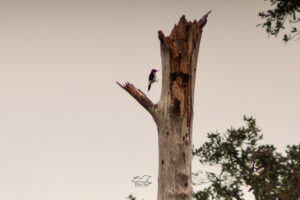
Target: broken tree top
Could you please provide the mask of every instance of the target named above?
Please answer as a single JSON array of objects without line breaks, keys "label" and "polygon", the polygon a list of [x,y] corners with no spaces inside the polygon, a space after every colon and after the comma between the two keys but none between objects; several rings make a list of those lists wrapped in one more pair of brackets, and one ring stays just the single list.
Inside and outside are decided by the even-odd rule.
[{"label": "broken tree top", "polygon": [[161,45],[162,69],[162,88],[160,100],[157,104],[153,104],[151,100],[140,90],[135,87],[134,85],[127,82],[123,85],[117,82],[117,84],[125,90],[132,96],[152,115],[156,122],[162,121],[168,118],[161,115],[168,113],[163,110],[170,110],[171,113],[180,116],[185,116],[187,125],[191,123],[193,106],[193,100],[196,70],[198,53],[202,30],[206,23],[208,15],[211,11],[210,11],[199,20],[200,21],[195,20],[192,22],[187,21],[184,15],[180,18],[179,22],[173,29],[169,36],[165,37],[161,30],[158,32]]},{"label": "broken tree top", "polygon": [[[184,34],[187,33],[189,31],[190,27],[194,27],[200,32],[198,33],[202,32],[202,29],[204,26],[206,24],[208,15],[211,13],[211,9],[209,12],[202,17],[199,21],[196,20],[192,21],[194,22],[186,21],[186,19],[184,14],[180,19],[178,24],[174,26],[174,27],[170,35],[166,37],[162,31],[158,31],[158,37],[162,44],[163,43],[170,43],[170,41],[174,40],[178,37],[181,39],[185,37],[188,34]],[[177,34],[180,33],[179,35]]]}]

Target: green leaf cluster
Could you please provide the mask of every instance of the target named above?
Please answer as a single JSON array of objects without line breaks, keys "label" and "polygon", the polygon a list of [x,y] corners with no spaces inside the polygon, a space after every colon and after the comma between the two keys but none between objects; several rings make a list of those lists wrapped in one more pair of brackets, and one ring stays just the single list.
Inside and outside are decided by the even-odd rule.
[{"label": "green leaf cluster", "polygon": [[[296,200],[300,199],[300,145],[287,146],[285,155],[278,153],[273,145],[263,145],[259,144],[263,137],[260,130],[256,125],[255,119],[251,117],[249,118],[244,116],[244,120],[248,126],[236,129],[232,128],[228,129],[226,133],[222,135],[219,133],[212,133],[208,134],[208,141],[198,148],[193,148],[193,156],[198,159],[201,164],[213,166],[218,166],[220,169],[220,173],[206,172],[201,178],[210,184],[200,191],[194,193],[194,200],[218,200],[222,199],[229,200],[233,199],[242,200],[243,192],[245,186],[250,190],[247,192],[252,192],[256,200]],[[201,177],[199,172],[193,175]]]},{"label": "green leaf cluster", "polygon": [[289,26],[289,31],[286,31],[282,39],[286,42],[292,39],[298,35],[299,36],[300,35],[300,31],[297,27],[297,23],[300,22],[300,15],[299,17],[300,9],[300,0],[266,0],[271,2],[271,9],[259,12],[258,16],[264,20],[263,23],[258,24],[258,26],[265,28],[267,33],[276,37],[278,34],[282,29],[286,29],[286,27],[287,23],[290,27]]}]

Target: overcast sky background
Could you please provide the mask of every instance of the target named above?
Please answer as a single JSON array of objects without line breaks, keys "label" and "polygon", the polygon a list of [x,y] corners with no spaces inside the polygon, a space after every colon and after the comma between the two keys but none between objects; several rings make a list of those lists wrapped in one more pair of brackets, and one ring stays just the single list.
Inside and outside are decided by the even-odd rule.
[{"label": "overcast sky background", "polygon": [[[151,116],[130,96],[115,83],[129,81],[145,92],[149,73],[152,68],[160,69],[161,61],[157,30],[162,30],[167,36],[184,13],[188,20],[200,19],[207,11],[212,10],[202,36],[199,54],[195,93],[193,141],[197,147],[206,140],[207,133],[216,131],[225,132],[227,128],[243,126],[243,115],[254,116],[264,135],[264,142],[273,144],[282,152],[287,144],[299,144],[300,78],[299,40],[284,44],[280,38],[269,38],[263,29],[255,27],[261,20],[257,17],[258,12],[269,6],[262,0],[201,0],[135,1],[121,0],[117,1],[69,0],[1,0],[0,5],[0,199],[7,200],[94,200],[105,199],[120,200],[134,192],[140,199],[151,200],[156,199],[157,193],[158,150],[157,131]],[[136,188],[131,181],[133,176],[151,175],[152,184],[146,188]],[[161,86],[160,83],[153,86],[147,95],[155,102],[159,100]]]}]

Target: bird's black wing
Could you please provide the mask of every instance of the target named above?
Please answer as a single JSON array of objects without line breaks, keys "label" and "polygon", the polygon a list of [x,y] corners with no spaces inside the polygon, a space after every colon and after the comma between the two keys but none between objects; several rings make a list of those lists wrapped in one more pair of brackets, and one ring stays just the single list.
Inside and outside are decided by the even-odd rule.
[{"label": "bird's black wing", "polygon": [[152,81],[154,78],[154,73],[150,73],[149,77],[149,81]]}]

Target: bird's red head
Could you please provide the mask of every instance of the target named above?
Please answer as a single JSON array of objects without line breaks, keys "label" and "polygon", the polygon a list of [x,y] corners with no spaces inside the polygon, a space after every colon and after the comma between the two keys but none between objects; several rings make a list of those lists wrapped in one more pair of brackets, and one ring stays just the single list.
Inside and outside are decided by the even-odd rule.
[{"label": "bird's red head", "polygon": [[155,73],[159,70],[154,69],[153,70],[152,68],[151,73]]}]

